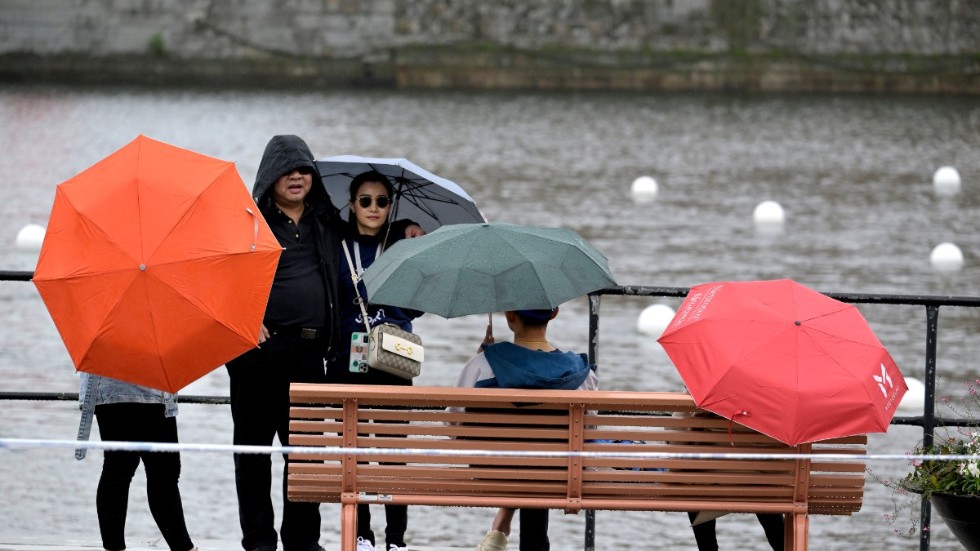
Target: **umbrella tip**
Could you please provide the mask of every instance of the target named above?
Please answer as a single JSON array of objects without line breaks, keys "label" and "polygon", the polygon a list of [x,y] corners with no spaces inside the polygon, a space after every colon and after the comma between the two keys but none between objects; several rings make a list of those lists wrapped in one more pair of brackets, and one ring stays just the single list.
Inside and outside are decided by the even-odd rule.
[{"label": "umbrella tip", "polygon": [[794,321],[794,323],[795,325],[799,326],[801,325],[801,321],[798,320]]}]

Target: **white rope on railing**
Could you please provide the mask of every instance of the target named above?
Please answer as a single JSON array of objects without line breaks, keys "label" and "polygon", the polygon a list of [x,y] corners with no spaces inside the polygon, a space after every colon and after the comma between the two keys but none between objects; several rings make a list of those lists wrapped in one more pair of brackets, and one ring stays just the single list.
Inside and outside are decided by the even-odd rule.
[{"label": "white rope on railing", "polygon": [[510,457],[565,458],[569,457],[619,459],[700,459],[788,460],[805,459],[828,461],[881,460],[927,461],[980,461],[980,455],[892,454],[850,454],[818,453],[798,454],[742,453],[609,452],[597,451],[517,451],[495,450],[436,450],[409,448],[402,449],[292,446],[272,446],[137,442],[58,440],[34,439],[0,438],[0,450],[43,448],[96,449],[126,451],[227,453],[250,454],[280,454],[297,453],[319,455],[356,455],[389,456],[414,455],[456,457]]}]

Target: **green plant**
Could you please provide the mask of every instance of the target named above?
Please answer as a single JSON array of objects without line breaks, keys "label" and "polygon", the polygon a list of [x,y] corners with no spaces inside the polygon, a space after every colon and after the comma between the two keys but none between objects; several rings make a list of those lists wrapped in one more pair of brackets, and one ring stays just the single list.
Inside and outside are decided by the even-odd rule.
[{"label": "green plant", "polygon": [[153,56],[162,57],[166,55],[166,47],[164,37],[159,33],[157,33],[150,37],[147,46],[149,51]]},{"label": "green plant", "polygon": [[980,430],[963,434],[963,438],[946,438],[930,447],[918,448],[912,452],[914,456],[920,455],[937,456],[962,456],[958,459],[926,460],[912,460],[913,470],[900,483],[906,488],[927,498],[934,493],[944,493],[956,495],[980,496]]},{"label": "green plant", "polygon": [[[885,515],[886,522],[892,524],[900,517],[899,513],[904,510],[908,512],[912,526],[906,535],[915,537],[917,530],[917,514],[919,500],[929,500],[933,494],[944,494],[980,497],[980,421],[976,416],[980,406],[980,399],[977,388],[980,383],[979,379],[967,384],[968,392],[960,406],[947,397],[943,401],[943,405],[964,421],[962,426],[942,428],[943,434],[936,436],[931,446],[918,445],[909,453],[909,463],[913,470],[895,483],[875,478],[896,492],[895,502],[895,515]],[[910,494],[915,496],[909,500]]]}]

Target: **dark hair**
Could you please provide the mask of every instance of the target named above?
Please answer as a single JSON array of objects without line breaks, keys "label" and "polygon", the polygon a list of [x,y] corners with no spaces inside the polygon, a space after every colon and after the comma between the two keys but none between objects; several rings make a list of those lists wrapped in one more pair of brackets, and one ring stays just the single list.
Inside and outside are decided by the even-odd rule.
[{"label": "dark hair", "polygon": [[394,190],[393,186],[388,178],[382,174],[376,171],[368,171],[357,175],[351,181],[349,188],[349,199],[352,204],[356,198],[356,194],[359,187],[366,182],[376,182],[381,184],[385,187],[389,198],[394,199]]},{"label": "dark hair", "polygon": [[528,310],[517,310],[513,312],[528,326],[537,327],[543,326],[548,324],[555,312],[555,309],[532,309]]}]

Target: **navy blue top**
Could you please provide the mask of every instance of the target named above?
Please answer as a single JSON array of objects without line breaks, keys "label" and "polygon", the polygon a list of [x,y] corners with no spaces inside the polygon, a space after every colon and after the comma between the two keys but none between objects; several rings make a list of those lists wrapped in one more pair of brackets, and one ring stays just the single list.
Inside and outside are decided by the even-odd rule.
[{"label": "navy blue top", "polygon": [[[412,381],[382,371],[369,369],[366,373],[351,372],[349,368],[351,333],[356,332],[366,332],[361,310],[356,302],[357,296],[354,290],[350,267],[342,250],[340,254],[339,304],[338,308],[340,343],[335,361],[328,364],[327,377],[330,383],[380,384],[409,385]],[[350,223],[346,233],[345,240],[356,269],[364,270],[371,266],[381,250],[379,246],[380,239],[387,234],[389,244],[404,237],[405,226],[412,222],[400,221],[392,224],[391,231],[387,233],[387,227],[383,227],[377,236],[360,235]],[[386,322],[395,325],[406,331],[412,332],[412,320],[420,316],[423,312],[386,305],[379,305],[366,303],[371,328]],[[358,286],[361,298],[369,300],[364,283],[360,281]]]}]

